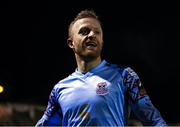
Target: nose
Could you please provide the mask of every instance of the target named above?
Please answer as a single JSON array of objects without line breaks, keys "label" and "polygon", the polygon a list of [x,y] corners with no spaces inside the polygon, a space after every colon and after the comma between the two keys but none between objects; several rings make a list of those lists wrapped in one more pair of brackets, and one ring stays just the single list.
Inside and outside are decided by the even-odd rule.
[{"label": "nose", "polygon": [[95,32],[92,30],[91,30],[88,36],[90,38],[94,38],[95,36]]}]

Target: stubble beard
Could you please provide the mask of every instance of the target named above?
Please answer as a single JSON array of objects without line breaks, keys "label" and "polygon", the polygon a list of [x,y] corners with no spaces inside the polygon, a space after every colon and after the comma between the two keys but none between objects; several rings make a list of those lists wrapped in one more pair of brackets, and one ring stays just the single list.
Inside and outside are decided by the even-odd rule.
[{"label": "stubble beard", "polygon": [[94,51],[94,53],[89,53],[85,51],[77,51],[74,49],[73,49],[76,56],[77,57],[78,57],[83,60],[87,62],[89,62],[94,60],[98,58],[99,56],[100,58],[101,53],[101,49],[98,49],[98,51]]}]

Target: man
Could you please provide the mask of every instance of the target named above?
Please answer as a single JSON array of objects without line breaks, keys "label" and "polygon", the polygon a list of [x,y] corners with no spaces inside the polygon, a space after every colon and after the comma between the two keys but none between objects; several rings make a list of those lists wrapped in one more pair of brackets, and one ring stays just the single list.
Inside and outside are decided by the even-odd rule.
[{"label": "man", "polygon": [[103,45],[103,33],[100,21],[94,11],[82,10],[76,17],[69,27],[69,37],[67,41],[68,45],[74,52],[77,64],[77,68],[76,71],[55,85],[50,95],[48,104],[47,108],[42,117],[35,126],[51,125],[72,126],[124,126],[128,125],[129,107],[133,110],[135,114],[139,119],[143,125],[162,126],[166,126],[165,122],[161,116],[160,112],[153,106],[149,97],[146,93],[142,85],[138,76],[132,69],[128,67],[126,68],[120,67],[114,64],[111,64],[106,61],[101,59],[101,52]]}]

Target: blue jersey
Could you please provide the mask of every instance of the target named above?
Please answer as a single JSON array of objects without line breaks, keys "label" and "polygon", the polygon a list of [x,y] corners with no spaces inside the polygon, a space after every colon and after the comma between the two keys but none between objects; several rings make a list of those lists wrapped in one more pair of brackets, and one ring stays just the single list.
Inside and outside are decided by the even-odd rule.
[{"label": "blue jersey", "polygon": [[143,125],[151,125],[162,126],[166,124],[162,117],[160,113],[153,105],[143,86],[140,81],[138,76],[130,67],[124,68],[120,67],[114,64],[110,64],[104,60],[100,64],[95,67],[84,74],[80,72],[76,71],[55,85],[51,93],[49,98],[48,105],[42,117],[35,126],[48,125],[75,126],[124,126],[128,125],[129,107],[132,109]]}]

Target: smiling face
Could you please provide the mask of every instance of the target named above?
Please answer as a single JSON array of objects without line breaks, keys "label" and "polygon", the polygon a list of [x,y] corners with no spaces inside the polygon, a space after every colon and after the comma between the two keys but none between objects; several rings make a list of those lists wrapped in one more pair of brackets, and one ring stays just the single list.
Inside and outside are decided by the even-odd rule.
[{"label": "smiling face", "polygon": [[68,38],[68,44],[70,48],[72,48],[75,53],[76,56],[77,54],[80,58],[87,59],[94,59],[98,57],[100,57],[101,52],[103,45],[103,34],[101,26],[98,20],[93,18],[83,18],[78,20],[74,23],[74,24],[71,29],[71,37]]}]

